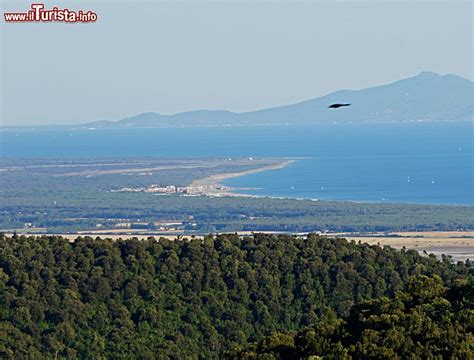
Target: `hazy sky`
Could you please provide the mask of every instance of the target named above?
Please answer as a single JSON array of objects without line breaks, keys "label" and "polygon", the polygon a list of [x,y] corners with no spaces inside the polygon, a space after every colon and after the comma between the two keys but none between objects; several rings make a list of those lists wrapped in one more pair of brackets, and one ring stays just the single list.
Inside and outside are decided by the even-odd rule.
[{"label": "hazy sky", "polygon": [[1,125],[50,124],[77,123],[105,119],[114,120],[138,113],[151,111],[169,113],[198,109],[221,109],[245,111],[290,103],[323,95],[342,88],[357,89],[385,83],[414,75],[423,70],[456,74],[473,79],[473,28],[472,1],[396,1],[304,1],[222,1],[218,2],[188,1],[151,2],[55,1],[53,5],[98,12],[98,22],[91,24],[24,23],[6,24],[3,19],[3,11],[25,11],[31,2],[0,0],[3,6],[1,24]]}]

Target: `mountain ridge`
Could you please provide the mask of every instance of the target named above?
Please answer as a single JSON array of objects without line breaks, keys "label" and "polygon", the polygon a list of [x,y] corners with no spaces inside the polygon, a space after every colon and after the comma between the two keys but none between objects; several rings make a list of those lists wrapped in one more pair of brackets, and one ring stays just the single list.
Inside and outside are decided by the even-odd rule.
[{"label": "mountain ridge", "polygon": [[[358,90],[343,89],[315,98],[305,100],[295,103],[246,112],[234,112],[226,110],[195,110],[166,115],[153,112],[147,112],[127,117],[117,121],[96,121],[79,125],[74,128],[149,128],[172,127],[248,126],[261,125],[293,125],[319,123],[351,123],[355,122],[368,123],[426,121],[473,121],[474,84],[471,80],[452,74],[441,75],[428,71],[423,71],[417,75],[388,83]],[[332,110],[327,108],[332,102],[345,102],[353,104],[345,109]]]}]

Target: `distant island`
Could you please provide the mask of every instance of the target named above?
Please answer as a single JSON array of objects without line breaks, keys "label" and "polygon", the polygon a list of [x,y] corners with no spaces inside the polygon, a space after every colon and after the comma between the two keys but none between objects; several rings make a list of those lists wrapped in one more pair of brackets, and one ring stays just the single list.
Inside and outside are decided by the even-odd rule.
[{"label": "distant island", "polygon": [[[422,72],[415,76],[383,85],[360,90],[342,90],[317,98],[293,104],[250,112],[238,113],[222,110],[199,110],[168,115],[164,115],[152,112],[144,113],[122,119],[118,121],[95,121],[73,127],[74,129],[131,128],[197,127],[232,126],[293,125],[319,123],[365,123],[433,121],[470,121],[474,119],[473,110],[474,82],[456,75],[441,75],[431,72]],[[328,105],[335,102],[352,103],[350,107],[338,109],[328,109]]]}]

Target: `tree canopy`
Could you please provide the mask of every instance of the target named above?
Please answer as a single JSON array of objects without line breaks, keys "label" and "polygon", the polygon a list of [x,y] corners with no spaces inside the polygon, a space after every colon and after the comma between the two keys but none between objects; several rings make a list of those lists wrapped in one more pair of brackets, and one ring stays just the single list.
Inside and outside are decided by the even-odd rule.
[{"label": "tree canopy", "polygon": [[27,237],[21,236],[6,237],[0,234],[0,357],[8,359],[76,358],[87,359],[128,358],[215,358],[234,349],[243,349],[255,342],[271,356],[284,357],[285,352],[296,348],[303,354],[344,354],[358,358],[380,358],[385,354],[402,357],[409,352],[438,355],[449,353],[463,355],[472,350],[466,345],[472,330],[472,282],[466,282],[472,271],[470,262],[453,264],[447,257],[440,261],[433,256],[421,256],[415,251],[402,251],[313,235],[306,237],[257,234],[242,238],[236,235],[223,235],[201,239],[118,240],[79,238],[72,242],[56,236]]},{"label": "tree canopy", "polygon": [[472,359],[474,355],[474,289],[472,282],[464,281],[457,282],[449,289],[445,288],[439,276],[428,277],[424,275],[410,278],[406,291],[397,291],[393,299],[383,297],[367,301],[352,307],[350,315],[344,318],[337,318],[333,312],[329,312],[315,324],[293,333],[274,333],[259,342],[244,349],[236,349],[226,354],[226,358],[267,359],[401,359]]}]

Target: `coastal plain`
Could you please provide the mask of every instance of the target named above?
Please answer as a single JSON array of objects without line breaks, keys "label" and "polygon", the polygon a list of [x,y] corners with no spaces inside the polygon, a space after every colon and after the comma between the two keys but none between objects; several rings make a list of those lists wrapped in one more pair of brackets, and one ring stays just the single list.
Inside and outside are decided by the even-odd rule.
[{"label": "coastal plain", "polygon": [[235,232],[243,236],[252,232],[276,232],[292,234],[318,233],[373,244],[388,245],[400,249],[404,247],[437,254],[451,254],[455,261],[474,257],[474,207],[376,203],[360,203],[344,201],[304,200],[264,197],[238,193],[246,188],[233,188],[222,184],[223,180],[269,171],[276,171],[296,162],[299,158],[174,158],[134,158],[0,159],[0,231],[7,233],[38,234],[60,234],[74,240],[78,235],[107,238],[200,236],[211,233]]}]

